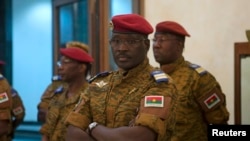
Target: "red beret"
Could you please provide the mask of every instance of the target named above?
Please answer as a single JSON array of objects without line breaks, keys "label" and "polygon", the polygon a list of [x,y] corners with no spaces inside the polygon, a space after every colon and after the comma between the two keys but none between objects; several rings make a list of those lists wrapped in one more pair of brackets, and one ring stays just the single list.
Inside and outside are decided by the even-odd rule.
[{"label": "red beret", "polygon": [[87,53],[83,50],[77,47],[71,47],[69,48],[61,48],[60,51],[61,54],[74,60],[81,62],[85,62],[89,63],[93,62],[93,58]]},{"label": "red beret", "polygon": [[177,23],[172,21],[163,21],[165,22],[161,22],[156,25],[156,32],[169,32],[174,33],[176,34],[190,37],[189,33],[184,29],[184,27]]},{"label": "red beret", "polygon": [[153,32],[153,28],[147,20],[141,16],[137,14],[122,14],[124,15],[119,15],[113,16],[110,22],[110,27],[113,32],[130,33],[136,33],[143,34],[147,35]]},{"label": "red beret", "polygon": [[5,62],[1,60],[0,61],[0,65],[5,65]]}]

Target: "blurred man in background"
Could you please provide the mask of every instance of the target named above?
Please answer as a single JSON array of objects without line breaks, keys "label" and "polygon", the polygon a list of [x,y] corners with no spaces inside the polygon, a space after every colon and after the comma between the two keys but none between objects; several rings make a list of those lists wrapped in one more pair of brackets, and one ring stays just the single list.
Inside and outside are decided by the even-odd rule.
[{"label": "blurred man in background", "polygon": [[[55,93],[55,91],[58,87],[63,85],[64,84],[62,80],[60,75],[56,74],[58,75],[53,76],[52,81],[47,87],[41,97],[41,101],[39,102],[37,107],[38,111],[37,116],[37,121],[44,123],[46,118],[46,116],[48,109],[49,104]],[[88,53],[89,51],[89,50],[88,46],[83,43],[82,43],[78,41],[71,41],[66,44],[66,48],[75,47],[79,48],[83,50]],[[60,65],[61,64],[56,64],[59,65],[58,67],[60,67]]]},{"label": "blurred man in background", "polygon": [[0,140],[3,141],[10,141],[14,138],[14,134],[15,130],[22,122],[24,118],[25,114],[25,112],[24,105],[23,105],[21,97],[19,96],[17,91],[9,85],[7,81],[3,76],[1,73],[2,73],[5,62],[1,60],[0,61],[0,131],[1,129],[0,136]]}]

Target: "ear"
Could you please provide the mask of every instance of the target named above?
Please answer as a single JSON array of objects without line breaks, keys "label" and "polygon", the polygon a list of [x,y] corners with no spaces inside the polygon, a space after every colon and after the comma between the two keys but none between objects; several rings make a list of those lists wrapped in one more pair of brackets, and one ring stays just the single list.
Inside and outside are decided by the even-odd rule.
[{"label": "ear", "polygon": [[177,45],[178,43],[178,50],[182,52],[184,48],[184,43],[182,41],[178,41]]},{"label": "ear", "polygon": [[87,65],[84,63],[83,63],[78,67],[80,67],[80,71],[83,72],[87,71]]}]

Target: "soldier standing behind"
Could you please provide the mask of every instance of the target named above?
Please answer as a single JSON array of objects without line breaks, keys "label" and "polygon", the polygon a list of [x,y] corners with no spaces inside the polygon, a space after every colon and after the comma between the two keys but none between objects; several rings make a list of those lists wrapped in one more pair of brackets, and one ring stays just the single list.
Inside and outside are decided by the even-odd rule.
[{"label": "soldier standing behind", "polygon": [[[49,84],[44,92],[41,97],[41,101],[39,102],[37,107],[38,111],[37,116],[37,121],[44,123],[46,118],[46,116],[48,109],[49,104],[51,100],[55,94],[56,89],[60,86],[63,86],[63,82],[60,75],[54,75],[52,79],[52,83]],[[66,44],[66,48],[75,47],[82,49],[88,53],[89,49],[87,45],[83,43],[76,41],[71,41]]]},{"label": "soldier standing behind", "polygon": [[219,84],[213,75],[204,69],[200,66],[185,60],[182,54],[184,49],[185,37],[190,36],[186,30],[179,24],[175,22],[171,21],[164,21],[156,24],[156,31],[154,35],[153,44],[153,49],[155,60],[159,63],[162,70],[170,75],[174,79],[176,86],[178,90],[178,103],[177,110],[176,114],[177,118],[176,128],[174,136],[172,137],[172,141],[207,141],[207,126],[210,124],[227,124],[229,117],[229,113],[226,107],[226,98],[221,89]]},{"label": "soldier standing behind", "polygon": [[[21,98],[17,91],[18,90],[15,90],[12,86],[11,88],[12,104],[12,111],[11,113],[12,117],[11,130],[9,136],[8,135],[9,140],[13,139],[14,137],[15,129],[23,122],[25,115],[25,108],[24,106]],[[4,71],[3,70],[3,66],[5,65],[5,62],[0,60],[0,72]]]},{"label": "soldier standing behind", "polygon": [[73,141],[99,140],[104,141],[167,141],[169,140],[175,125],[175,118],[174,114],[176,94],[176,89],[170,77],[161,71],[152,67],[149,63],[147,53],[149,49],[150,43],[147,36],[154,31],[152,27],[142,16],[135,14],[125,14],[123,15],[117,15],[112,18],[110,25],[112,32],[112,36],[110,40],[110,44],[114,59],[119,68],[118,70],[111,72],[107,72],[101,73],[92,78],[89,87],[89,92],[87,95],[83,95],[78,104],[69,115],[65,122],[68,126],[68,131],[66,135],[66,141]]},{"label": "soldier standing behind", "polygon": [[93,58],[83,49],[75,46],[59,49],[62,56],[60,62],[61,64],[59,65],[58,72],[64,84],[55,89],[53,98],[49,101],[48,111],[45,122],[42,126],[40,130],[42,137],[42,141],[65,141],[66,127],[63,123],[64,119],[74,107],[77,103],[81,95],[85,95],[87,93],[88,83],[86,77],[90,71],[91,67],[91,63],[93,62]]}]

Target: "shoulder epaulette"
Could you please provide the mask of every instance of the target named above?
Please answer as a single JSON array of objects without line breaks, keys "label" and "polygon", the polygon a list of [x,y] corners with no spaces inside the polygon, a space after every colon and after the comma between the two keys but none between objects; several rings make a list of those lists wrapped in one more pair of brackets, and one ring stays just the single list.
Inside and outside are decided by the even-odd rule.
[{"label": "shoulder epaulette", "polygon": [[63,85],[61,85],[56,89],[55,89],[54,93],[57,94],[63,92]]},{"label": "shoulder epaulette", "polygon": [[61,76],[57,75],[56,75],[52,77],[52,81],[60,81],[61,80]]},{"label": "shoulder epaulette", "polygon": [[168,82],[169,80],[168,74],[167,76],[165,72],[164,74],[164,72],[160,70],[156,70],[156,71],[151,72],[151,77],[152,75],[157,83],[162,82]]},{"label": "shoulder epaulette", "polygon": [[16,97],[14,96],[18,95],[16,90],[12,88],[11,91],[12,97]]},{"label": "shoulder epaulette", "polygon": [[4,79],[4,77],[1,73],[0,76],[0,80]]},{"label": "shoulder epaulette", "polygon": [[198,65],[190,63],[189,65],[191,69],[192,68],[193,69],[201,75],[203,75],[207,73],[207,71],[205,69]]},{"label": "shoulder epaulette", "polygon": [[108,76],[111,72],[112,71],[107,71],[99,73],[88,80],[89,84],[90,83],[97,78],[100,77]]}]

